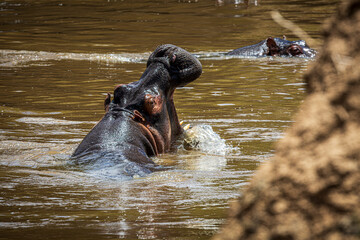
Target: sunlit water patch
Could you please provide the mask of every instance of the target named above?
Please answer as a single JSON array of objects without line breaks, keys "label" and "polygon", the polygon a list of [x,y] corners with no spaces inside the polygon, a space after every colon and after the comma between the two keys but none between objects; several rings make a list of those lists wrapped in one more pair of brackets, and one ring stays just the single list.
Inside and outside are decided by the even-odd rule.
[{"label": "sunlit water patch", "polygon": [[15,120],[18,122],[20,122],[29,124],[48,125],[67,125],[82,124],[83,122],[78,121],[74,121],[64,120],[46,117],[23,117]]},{"label": "sunlit water patch", "polygon": [[116,54],[110,53],[106,54],[92,53],[72,53],[50,52],[42,51],[6,50],[0,50],[0,67],[14,67],[20,65],[32,64],[36,64],[36,62],[50,61],[52,60],[56,61],[65,60],[88,61],[92,61],[106,63],[128,63],[132,62],[139,63],[145,63],[150,53],[136,54],[138,53],[122,53]]}]

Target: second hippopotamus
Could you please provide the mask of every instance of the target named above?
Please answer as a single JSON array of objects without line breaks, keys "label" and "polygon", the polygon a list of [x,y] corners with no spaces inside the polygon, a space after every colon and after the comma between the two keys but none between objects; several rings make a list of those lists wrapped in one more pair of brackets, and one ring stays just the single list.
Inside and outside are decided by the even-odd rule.
[{"label": "second hippopotamus", "polygon": [[290,41],[284,37],[283,39],[279,38],[274,38],[270,37],[256,44],[239,48],[226,53],[226,55],[231,56],[256,57],[274,56],[289,57],[305,57],[310,58],[315,57],[316,51],[308,46],[304,40]]},{"label": "second hippopotamus", "polygon": [[82,165],[100,169],[106,168],[110,171],[116,171],[120,174],[132,177],[136,175],[141,176],[160,168],[150,158],[169,151],[172,144],[183,131],[178,119],[173,98],[175,89],[191,82],[198,78],[202,72],[201,63],[192,55],[182,48],[169,44],[158,47],[148,58],[146,70],[138,81],[127,84],[118,85],[114,91],[114,97],[111,102],[109,93],[105,103],[106,112],[103,117],[85,137],[72,155],[74,162]]}]

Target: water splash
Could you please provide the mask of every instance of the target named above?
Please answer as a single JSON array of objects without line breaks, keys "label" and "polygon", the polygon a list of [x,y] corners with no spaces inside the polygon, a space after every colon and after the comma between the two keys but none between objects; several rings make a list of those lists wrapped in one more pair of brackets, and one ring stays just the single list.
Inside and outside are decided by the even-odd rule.
[{"label": "water splash", "polygon": [[224,155],[228,152],[229,148],[226,144],[225,140],[220,137],[212,128],[210,125],[196,125],[186,130],[185,131],[184,136],[184,140],[183,144],[185,149],[195,149],[207,153],[207,154]]}]

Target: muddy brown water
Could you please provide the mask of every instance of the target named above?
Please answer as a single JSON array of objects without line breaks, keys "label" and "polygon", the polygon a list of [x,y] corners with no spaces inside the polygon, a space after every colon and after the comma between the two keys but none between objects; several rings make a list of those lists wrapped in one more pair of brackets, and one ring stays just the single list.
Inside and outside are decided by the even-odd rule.
[{"label": "muddy brown water", "polygon": [[[12,1],[0,2],[0,176],[0,239],[209,239],[224,222],[230,201],[238,196],[260,163],[265,162],[273,155],[275,141],[282,137],[283,131],[291,124],[293,116],[304,96],[303,74],[314,60],[269,58],[261,59],[223,58],[221,53],[262,40],[269,36],[278,37],[285,34],[290,39],[296,39],[290,32],[280,27],[271,19],[269,11],[276,9],[307,31],[311,37],[321,42],[321,23],[335,11],[337,1],[322,0],[236,1],[64,1]],[[168,171],[158,172],[145,177],[129,180],[118,178],[112,172],[90,172],[67,165],[69,157],[76,146],[103,114],[103,100],[116,84],[137,81],[145,68],[145,61],[156,45],[171,43],[180,46],[197,55],[203,65],[203,74],[198,80],[176,91],[175,98],[179,118],[192,126],[201,126],[199,148],[190,150],[179,144],[177,151],[162,155],[154,160],[172,168]]]}]

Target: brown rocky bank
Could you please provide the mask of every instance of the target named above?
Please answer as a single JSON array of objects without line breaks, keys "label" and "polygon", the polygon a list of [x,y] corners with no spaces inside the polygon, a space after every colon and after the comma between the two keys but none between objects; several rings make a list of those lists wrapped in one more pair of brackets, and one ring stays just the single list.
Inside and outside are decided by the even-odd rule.
[{"label": "brown rocky bank", "polygon": [[337,14],[325,24],[324,35],[324,45],[320,55],[305,77],[307,84],[307,97],[302,105],[293,125],[286,133],[284,138],[277,144],[276,153],[273,159],[260,167],[248,187],[244,191],[242,196],[231,206],[229,220],[220,233],[214,236],[213,240],[238,239],[269,239],[276,240],[325,239],[329,240],[342,239],[360,239],[360,0],[349,0],[341,3]]}]

